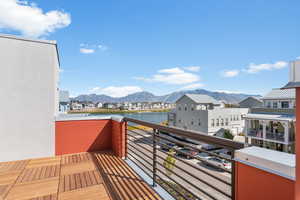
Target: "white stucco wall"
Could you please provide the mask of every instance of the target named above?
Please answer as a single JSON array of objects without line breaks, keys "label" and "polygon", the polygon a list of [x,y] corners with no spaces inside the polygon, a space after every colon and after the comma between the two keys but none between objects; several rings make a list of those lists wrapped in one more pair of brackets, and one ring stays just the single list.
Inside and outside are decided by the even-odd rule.
[{"label": "white stucco wall", "polygon": [[1,89],[0,96],[1,107],[0,118],[0,161],[5,161],[50,156],[54,156],[55,142],[54,138],[55,126],[55,116],[58,112],[58,94],[57,87],[59,62],[55,43],[51,42],[40,42],[20,39],[12,37],[0,36],[0,63],[1,67],[0,80]]}]

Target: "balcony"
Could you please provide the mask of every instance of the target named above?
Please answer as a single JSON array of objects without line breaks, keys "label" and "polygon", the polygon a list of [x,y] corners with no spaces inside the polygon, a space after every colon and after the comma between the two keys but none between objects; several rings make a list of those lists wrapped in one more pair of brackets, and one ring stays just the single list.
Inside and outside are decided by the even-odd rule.
[{"label": "balcony", "polygon": [[251,112],[249,113],[258,113],[267,114],[265,113],[272,114],[282,114],[295,115],[295,109],[289,108],[251,108]]},{"label": "balcony", "polygon": [[[156,200],[163,199],[170,200],[174,199],[179,200],[218,199],[222,200],[231,199],[239,199],[243,200],[254,199],[271,199],[275,198],[292,200],[294,192],[294,173],[293,163],[286,166],[285,154],[281,156],[284,163],[276,168],[272,159],[259,157],[268,161],[258,162],[258,157],[260,149],[248,149],[241,143],[204,134],[155,124],[128,118],[102,117],[84,116],[86,117],[70,117],[57,119],[55,127],[55,157],[32,159],[0,163],[0,198],[9,200],[50,199],[68,200],[85,199],[103,199],[120,200],[149,199]],[[201,144],[210,144],[228,151],[209,151],[201,148]],[[200,145],[182,140],[186,138],[193,141],[198,141]],[[257,188],[264,188],[266,192],[262,191],[257,192]],[[284,190],[272,190],[275,188],[284,188]],[[249,188],[249,185],[256,185],[255,187]],[[279,152],[272,152],[273,156]],[[293,160],[289,156],[288,160]],[[245,199],[245,195],[250,197]]]},{"label": "balcony", "polygon": [[253,129],[249,128],[247,134],[247,136],[252,137],[259,138],[263,138],[263,130]]},{"label": "balcony", "polygon": [[277,141],[284,142],[285,140],[284,135],[286,134],[282,133],[275,133],[267,131],[266,134],[266,139]]}]

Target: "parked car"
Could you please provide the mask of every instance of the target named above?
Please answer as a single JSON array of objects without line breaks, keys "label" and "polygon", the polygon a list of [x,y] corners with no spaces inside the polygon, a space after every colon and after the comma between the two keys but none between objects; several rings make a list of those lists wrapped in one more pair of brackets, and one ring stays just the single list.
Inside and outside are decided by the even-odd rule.
[{"label": "parked car", "polygon": [[205,160],[205,164],[215,167],[228,170],[231,170],[231,163],[223,159],[222,159],[215,157],[210,157]]},{"label": "parked car", "polygon": [[177,149],[180,151],[177,152],[177,156],[180,156],[188,159],[192,159],[193,157],[197,156],[198,152],[197,150],[196,152],[196,150],[184,147],[184,148]]},{"label": "parked car", "polygon": [[197,157],[201,159],[202,160],[206,160],[210,157],[208,153],[202,152],[200,153],[199,153],[194,157]]},{"label": "parked car", "polygon": [[227,149],[218,149],[220,150],[215,150],[214,153],[219,154],[219,155],[229,159],[231,158],[231,151]]},{"label": "parked car", "polygon": [[222,149],[222,147],[218,147],[214,145],[208,144],[202,144],[201,147],[203,150],[210,151],[221,149]]},{"label": "parked car", "polygon": [[163,145],[161,145],[161,149],[165,151],[168,151],[173,148],[177,148],[176,144],[172,143],[166,143]]}]

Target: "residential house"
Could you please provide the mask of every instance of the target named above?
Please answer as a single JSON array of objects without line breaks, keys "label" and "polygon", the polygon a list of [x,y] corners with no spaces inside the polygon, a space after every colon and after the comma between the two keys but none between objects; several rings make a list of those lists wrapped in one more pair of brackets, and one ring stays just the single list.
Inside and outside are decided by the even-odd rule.
[{"label": "residential house", "polygon": [[71,110],[82,110],[83,108],[83,104],[77,101],[72,101],[71,104]]},{"label": "residential house", "polygon": [[70,109],[70,103],[69,92],[64,90],[60,90],[59,93],[59,112],[60,112],[64,113],[69,111]]},{"label": "residential house", "polygon": [[103,107],[103,103],[99,102],[97,103],[96,104],[97,109],[98,108],[102,108]]},{"label": "residential house", "polygon": [[194,94],[188,94],[184,95],[176,101],[176,106],[175,110],[169,113],[168,120],[169,125],[185,129],[198,131],[212,135],[216,134],[218,131],[226,129],[230,130],[234,135],[244,132],[244,121],[243,116],[248,113],[249,108],[223,108],[222,103],[211,97],[206,95]]},{"label": "residential house", "polygon": [[273,89],[262,98],[263,103],[263,107],[259,108],[252,108],[250,113],[245,116],[246,124],[246,132],[247,142],[252,145],[263,147],[280,151],[289,152],[291,153],[294,152],[295,130],[294,126],[295,120],[295,89],[288,89],[284,90],[278,89]]},{"label": "residential house", "polygon": [[103,103],[103,108],[110,109],[116,109],[117,108],[115,104],[113,103]]},{"label": "residential house", "polygon": [[262,107],[263,106],[263,102],[262,99],[255,97],[252,96],[248,97],[239,102],[239,107],[244,108]]}]

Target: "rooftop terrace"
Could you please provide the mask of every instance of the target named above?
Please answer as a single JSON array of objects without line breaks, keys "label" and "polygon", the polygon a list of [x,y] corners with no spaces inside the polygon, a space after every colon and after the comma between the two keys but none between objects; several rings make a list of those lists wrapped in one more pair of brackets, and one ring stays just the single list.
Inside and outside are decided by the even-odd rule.
[{"label": "rooftop terrace", "polygon": [[99,200],[115,200],[144,199],[159,200],[160,198],[145,181],[140,178],[121,158],[117,157],[111,152],[105,151],[106,152],[83,153],[73,154],[44,158],[10,162],[6,162],[0,163],[0,199],[15,200],[74,200],[78,199]]}]

